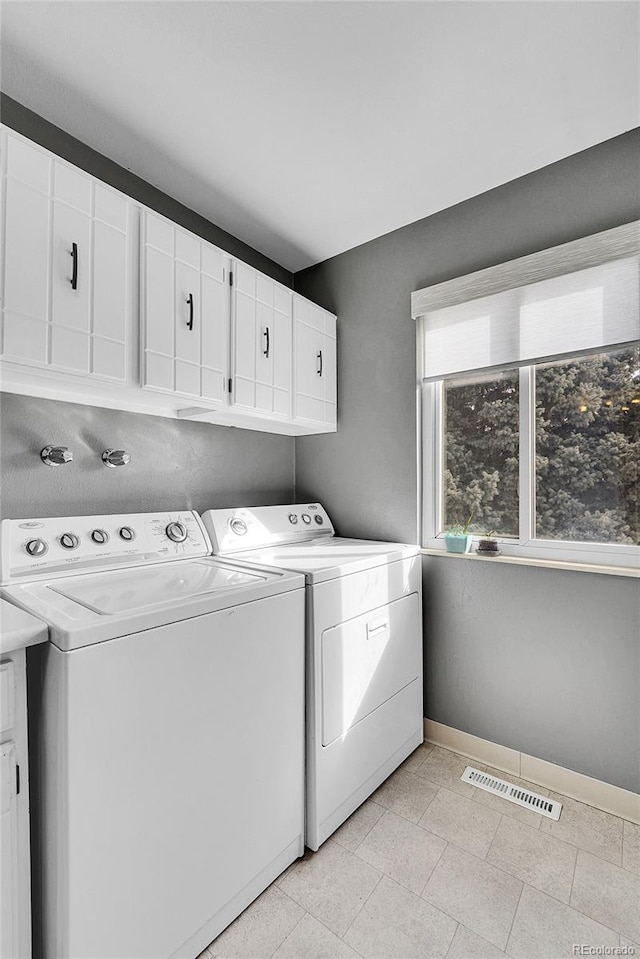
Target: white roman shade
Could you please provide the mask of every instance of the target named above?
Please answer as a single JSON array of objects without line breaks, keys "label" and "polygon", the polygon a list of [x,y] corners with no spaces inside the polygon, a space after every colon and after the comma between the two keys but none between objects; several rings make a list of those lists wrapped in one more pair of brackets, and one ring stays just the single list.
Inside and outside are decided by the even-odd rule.
[{"label": "white roman shade", "polygon": [[[422,319],[422,378],[427,381],[489,369],[501,369],[537,363],[567,356],[607,350],[640,340],[640,256],[636,253],[568,272],[561,272],[561,266],[580,264],[580,257],[567,256],[567,249],[619,232],[615,230],[554,249],[560,252],[555,263],[552,250],[414,293],[412,299],[413,315]],[[638,247],[638,231],[623,227],[627,234],[627,248]],[[517,286],[517,279],[537,279]],[[487,296],[477,293],[496,289]],[[598,257],[582,257],[587,263]],[[501,282],[509,288],[500,289]]]}]

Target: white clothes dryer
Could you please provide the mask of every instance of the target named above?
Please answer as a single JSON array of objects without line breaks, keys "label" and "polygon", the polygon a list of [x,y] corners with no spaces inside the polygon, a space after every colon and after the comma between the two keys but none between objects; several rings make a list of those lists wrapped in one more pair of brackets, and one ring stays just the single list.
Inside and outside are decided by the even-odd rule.
[{"label": "white clothes dryer", "polygon": [[306,582],[306,844],[315,851],[423,740],[421,568],[418,546],[337,537],[328,515],[319,503],[301,505],[206,511],[202,516],[217,555],[247,564],[302,572]]},{"label": "white clothes dryer", "polygon": [[192,959],[304,850],[304,581],[302,576],[268,568],[250,570],[230,561],[210,558],[211,547],[199,517],[191,512],[3,521],[0,531],[2,596],[48,623],[49,639],[31,659],[29,697],[31,747],[37,754],[31,796],[36,833],[34,883],[39,922],[37,953],[48,959]]}]

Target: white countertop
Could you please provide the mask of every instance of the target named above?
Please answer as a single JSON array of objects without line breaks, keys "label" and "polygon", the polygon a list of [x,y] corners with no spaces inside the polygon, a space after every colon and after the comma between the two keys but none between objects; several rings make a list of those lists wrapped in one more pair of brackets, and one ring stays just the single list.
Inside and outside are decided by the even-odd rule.
[{"label": "white countertop", "polygon": [[48,640],[48,628],[46,624],[30,614],[8,602],[0,596],[0,653],[5,653],[43,642]]}]

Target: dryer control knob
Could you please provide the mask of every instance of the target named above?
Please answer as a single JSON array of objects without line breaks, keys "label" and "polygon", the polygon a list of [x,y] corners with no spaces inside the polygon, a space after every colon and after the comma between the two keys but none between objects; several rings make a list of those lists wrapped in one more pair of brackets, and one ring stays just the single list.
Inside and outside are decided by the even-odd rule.
[{"label": "dryer control knob", "polygon": [[322,525],[324,522],[323,516],[319,514],[315,514],[314,517],[315,524]]},{"label": "dryer control knob", "polygon": [[183,524],[176,522],[171,522],[166,528],[166,536],[172,541],[177,543],[186,541],[187,536],[187,531]]},{"label": "dryer control knob", "polygon": [[26,544],[25,549],[28,554],[35,557],[43,556],[48,551],[48,547],[45,541],[39,538],[37,539],[31,540]]},{"label": "dryer control knob", "polygon": [[79,538],[75,534],[67,532],[61,535],[59,541],[62,547],[69,550],[72,550],[77,548],[79,544]]},{"label": "dryer control knob", "polygon": [[238,517],[233,517],[229,522],[229,526],[233,533],[237,535],[245,535],[248,530],[247,524],[242,518]]},{"label": "dryer control knob", "polygon": [[98,545],[102,545],[108,542],[109,537],[106,531],[101,529],[94,529],[91,533],[91,539],[94,543]]},{"label": "dryer control knob", "polygon": [[302,519],[305,524],[309,525],[311,522],[311,516],[307,513],[303,513],[302,515]]},{"label": "dryer control knob", "polygon": [[294,525],[298,523],[298,518],[297,514],[293,513],[290,513],[288,517],[290,523]]},{"label": "dryer control knob", "polygon": [[134,530],[130,527],[124,526],[119,529],[119,535],[122,540],[129,542],[134,540],[135,536]]}]

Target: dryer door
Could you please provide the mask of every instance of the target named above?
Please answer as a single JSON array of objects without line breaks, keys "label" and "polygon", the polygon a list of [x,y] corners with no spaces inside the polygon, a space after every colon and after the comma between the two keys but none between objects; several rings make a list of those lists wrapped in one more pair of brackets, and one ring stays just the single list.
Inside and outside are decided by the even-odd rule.
[{"label": "dryer door", "polygon": [[420,599],[418,594],[413,593],[324,631],[322,635],[322,745],[328,746],[352,727],[418,677],[421,669],[421,634]]}]

